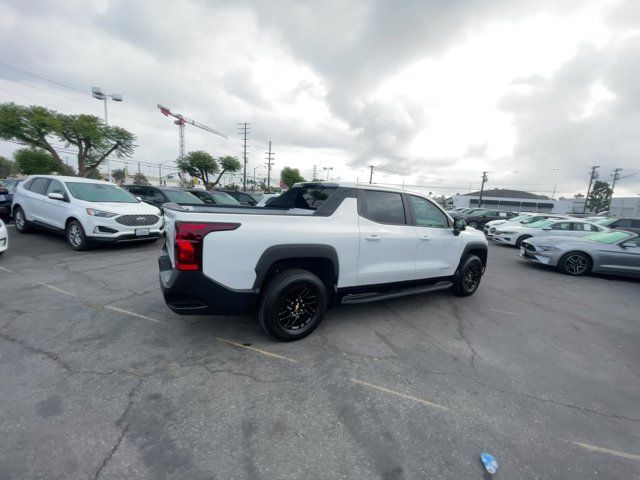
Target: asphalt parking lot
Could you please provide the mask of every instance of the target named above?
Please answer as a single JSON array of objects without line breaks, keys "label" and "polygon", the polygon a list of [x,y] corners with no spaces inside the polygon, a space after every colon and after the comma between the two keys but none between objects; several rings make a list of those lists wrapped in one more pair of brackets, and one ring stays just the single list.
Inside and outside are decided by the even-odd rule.
[{"label": "asphalt parking lot", "polygon": [[101,248],[82,253],[70,251],[63,238],[48,234],[20,235],[10,226],[10,250],[0,258],[0,479],[303,479],[365,479],[486,478],[478,456],[483,449],[495,455],[500,465],[497,479],[640,479],[640,280],[598,277],[570,278],[518,260],[515,249],[491,246],[488,270],[477,294],[464,299],[442,292],[378,303],[334,308],[313,335],[293,344],[269,341],[252,317],[180,317],[167,310],[158,288],[156,258],[161,243]]}]

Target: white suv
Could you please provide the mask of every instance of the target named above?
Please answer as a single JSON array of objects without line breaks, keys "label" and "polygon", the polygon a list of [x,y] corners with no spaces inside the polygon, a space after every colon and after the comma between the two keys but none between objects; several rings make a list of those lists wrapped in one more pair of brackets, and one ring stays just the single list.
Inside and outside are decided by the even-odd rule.
[{"label": "white suv", "polygon": [[159,209],[140,201],[128,192],[114,184],[104,181],[75,177],[48,175],[38,175],[30,177],[19,185],[14,193],[12,209],[16,228],[20,233],[27,233],[35,226],[40,226],[65,233],[69,245],[75,250],[84,250],[90,247],[92,243],[140,240],[157,240],[164,232],[164,219]]}]

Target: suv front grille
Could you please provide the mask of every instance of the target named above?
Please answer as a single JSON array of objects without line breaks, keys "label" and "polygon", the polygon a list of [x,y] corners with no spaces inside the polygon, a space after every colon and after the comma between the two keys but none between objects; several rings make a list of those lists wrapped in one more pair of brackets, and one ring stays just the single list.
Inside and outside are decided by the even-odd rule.
[{"label": "suv front grille", "polygon": [[116,222],[128,226],[142,226],[153,225],[159,221],[159,217],[155,215],[123,215],[116,218]]}]

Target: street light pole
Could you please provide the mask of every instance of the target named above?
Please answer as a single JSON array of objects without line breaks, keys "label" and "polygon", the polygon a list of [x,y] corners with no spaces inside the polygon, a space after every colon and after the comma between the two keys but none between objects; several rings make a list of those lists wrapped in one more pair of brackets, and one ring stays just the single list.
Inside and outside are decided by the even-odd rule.
[{"label": "street light pole", "polygon": [[[104,104],[104,120],[106,125],[108,126],[108,116],[107,97],[111,97],[113,101],[118,102],[123,102],[122,95],[116,93],[108,94],[103,94],[101,87],[92,87],[91,91],[92,97],[99,100],[103,100]],[[110,164],[110,156],[108,156],[107,159],[108,178],[109,182],[113,182],[112,175]]]}]

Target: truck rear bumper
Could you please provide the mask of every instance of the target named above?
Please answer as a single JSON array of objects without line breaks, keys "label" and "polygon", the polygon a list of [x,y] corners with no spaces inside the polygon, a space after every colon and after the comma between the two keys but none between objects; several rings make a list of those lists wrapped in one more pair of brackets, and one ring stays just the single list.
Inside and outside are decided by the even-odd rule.
[{"label": "truck rear bumper", "polygon": [[165,301],[169,308],[176,313],[183,315],[246,315],[251,314],[257,309],[258,292],[253,290],[236,290],[230,289],[208,278],[200,271],[180,271],[173,269],[169,256],[165,253],[158,258],[160,284]]}]

